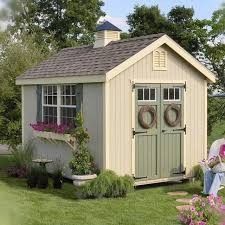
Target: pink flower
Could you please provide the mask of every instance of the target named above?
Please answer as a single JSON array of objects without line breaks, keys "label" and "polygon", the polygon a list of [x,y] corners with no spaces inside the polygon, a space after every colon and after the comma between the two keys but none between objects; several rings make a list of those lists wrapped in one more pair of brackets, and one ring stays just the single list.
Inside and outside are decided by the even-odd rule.
[{"label": "pink flower", "polygon": [[223,158],[225,158],[225,145],[221,145],[219,155]]}]

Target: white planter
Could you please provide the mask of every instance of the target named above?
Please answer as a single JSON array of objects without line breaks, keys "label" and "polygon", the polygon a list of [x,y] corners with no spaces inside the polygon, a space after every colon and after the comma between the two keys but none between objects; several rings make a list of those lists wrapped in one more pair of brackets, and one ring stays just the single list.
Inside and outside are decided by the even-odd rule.
[{"label": "white planter", "polygon": [[38,138],[43,139],[51,143],[58,142],[56,141],[61,141],[67,143],[74,151],[76,148],[76,141],[74,137],[73,137],[69,134],[60,134],[52,132],[41,131],[37,131],[33,130],[34,137]]},{"label": "white planter", "polygon": [[72,178],[74,186],[79,186],[83,185],[87,182],[96,178],[97,176],[96,174],[93,174],[89,175],[72,175]]}]

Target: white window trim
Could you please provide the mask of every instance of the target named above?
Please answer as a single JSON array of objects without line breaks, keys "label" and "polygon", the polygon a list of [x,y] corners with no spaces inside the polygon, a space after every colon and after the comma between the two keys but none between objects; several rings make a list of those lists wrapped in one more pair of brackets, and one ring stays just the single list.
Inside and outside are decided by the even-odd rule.
[{"label": "white window trim", "polygon": [[[166,102],[172,102],[170,101],[174,102],[178,102],[181,101],[181,88],[179,87],[173,87],[175,88],[171,87],[172,88],[168,87],[170,88],[164,88],[163,91],[163,101]],[[169,89],[174,89],[174,99],[169,99],[164,99],[164,89],[167,89],[168,91],[168,98],[169,98]],[[175,89],[179,89],[179,99],[175,99]]]},{"label": "white window trim", "polygon": [[[138,90],[141,89],[143,90],[143,100],[140,100],[138,99],[139,102],[156,102],[157,100],[157,93],[156,88],[148,88],[144,87],[142,88],[138,88]],[[154,89],[155,91],[155,100],[149,100],[151,99],[147,100],[144,100],[144,89],[149,89],[149,98],[150,96],[150,89]]]},{"label": "white window trim", "polygon": [[[42,109],[42,123],[44,120],[44,107],[53,107],[57,108],[57,125],[60,125],[61,123],[61,108],[77,108],[77,106],[75,105],[62,105],[61,102],[61,86],[69,86],[74,84],[62,84],[60,85],[43,85],[42,88],[42,107],[41,105]],[[57,88],[57,102],[56,106],[55,104],[52,105],[48,104],[44,104],[44,87],[46,87],[47,86],[56,86]],[[70,96],[69,94],[68,96]]]},{"label": "white window trim", "polygon": [[[168,68],[168,60],[167,51],[163,50],[162,50],[156,49],[158,50],[153,51],[153,56],[152,60],[153,68],[154,71],[166,71]],[[165,53],[165,67],[161,66],[157,67],[156,65],[155,67],[155,56],[156,52],[159,52],[160,55],[162,52]]]}]

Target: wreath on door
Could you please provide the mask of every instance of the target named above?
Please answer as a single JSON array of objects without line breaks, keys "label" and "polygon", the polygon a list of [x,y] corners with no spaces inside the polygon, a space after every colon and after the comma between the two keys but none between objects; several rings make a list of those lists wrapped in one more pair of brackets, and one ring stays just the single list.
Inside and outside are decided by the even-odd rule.
[{"label": "wreath on door", "polygon": [[[169,105],[166,109],[164,113],[164,117],[166,122],[170,127],[174,127],[178,125],[181,121],[181,109],[178,105],[174,104],[170,104],[172,105]],[[176,119],[172,121],[169,115],[169,113],[171,110],[175,111],[176,115]]]},{"label": "wreath on door", "polygon": [[[151,128],[156,124],[157,120],[157,115],[156,111],[152,106],[146,105],[147,106],[142,106],[140,110],[139,111],[138,116],[138,120],[141,127],[145,129],[149,129]],[[144,113],[146,113],[146,112],[150,113],[151,117],[151,122],[149,123],[145,122],[144,119]]]}]

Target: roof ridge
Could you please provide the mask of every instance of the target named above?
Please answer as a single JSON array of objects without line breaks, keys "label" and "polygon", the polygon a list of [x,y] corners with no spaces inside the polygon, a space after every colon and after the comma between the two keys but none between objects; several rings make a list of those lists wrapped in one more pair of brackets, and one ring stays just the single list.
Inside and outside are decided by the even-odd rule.
[{"label": "roof ridge", "polygon": [[68,50],[79,49],[84,48],[93,47],[93,43],[92,45],[84,45],[71,47],[67,47],[60,50],[61,51]]},{"label": "roof ridge", "polygon": [[136,37],[125,39],[120,40],[116,41],[113,41],[108,44],[114,43],[117,43],[126,42],[139,40],[151,38],[158,38],[166,34],[164,33],[157,33],[155,34],[146,35],[142,36]]}]

